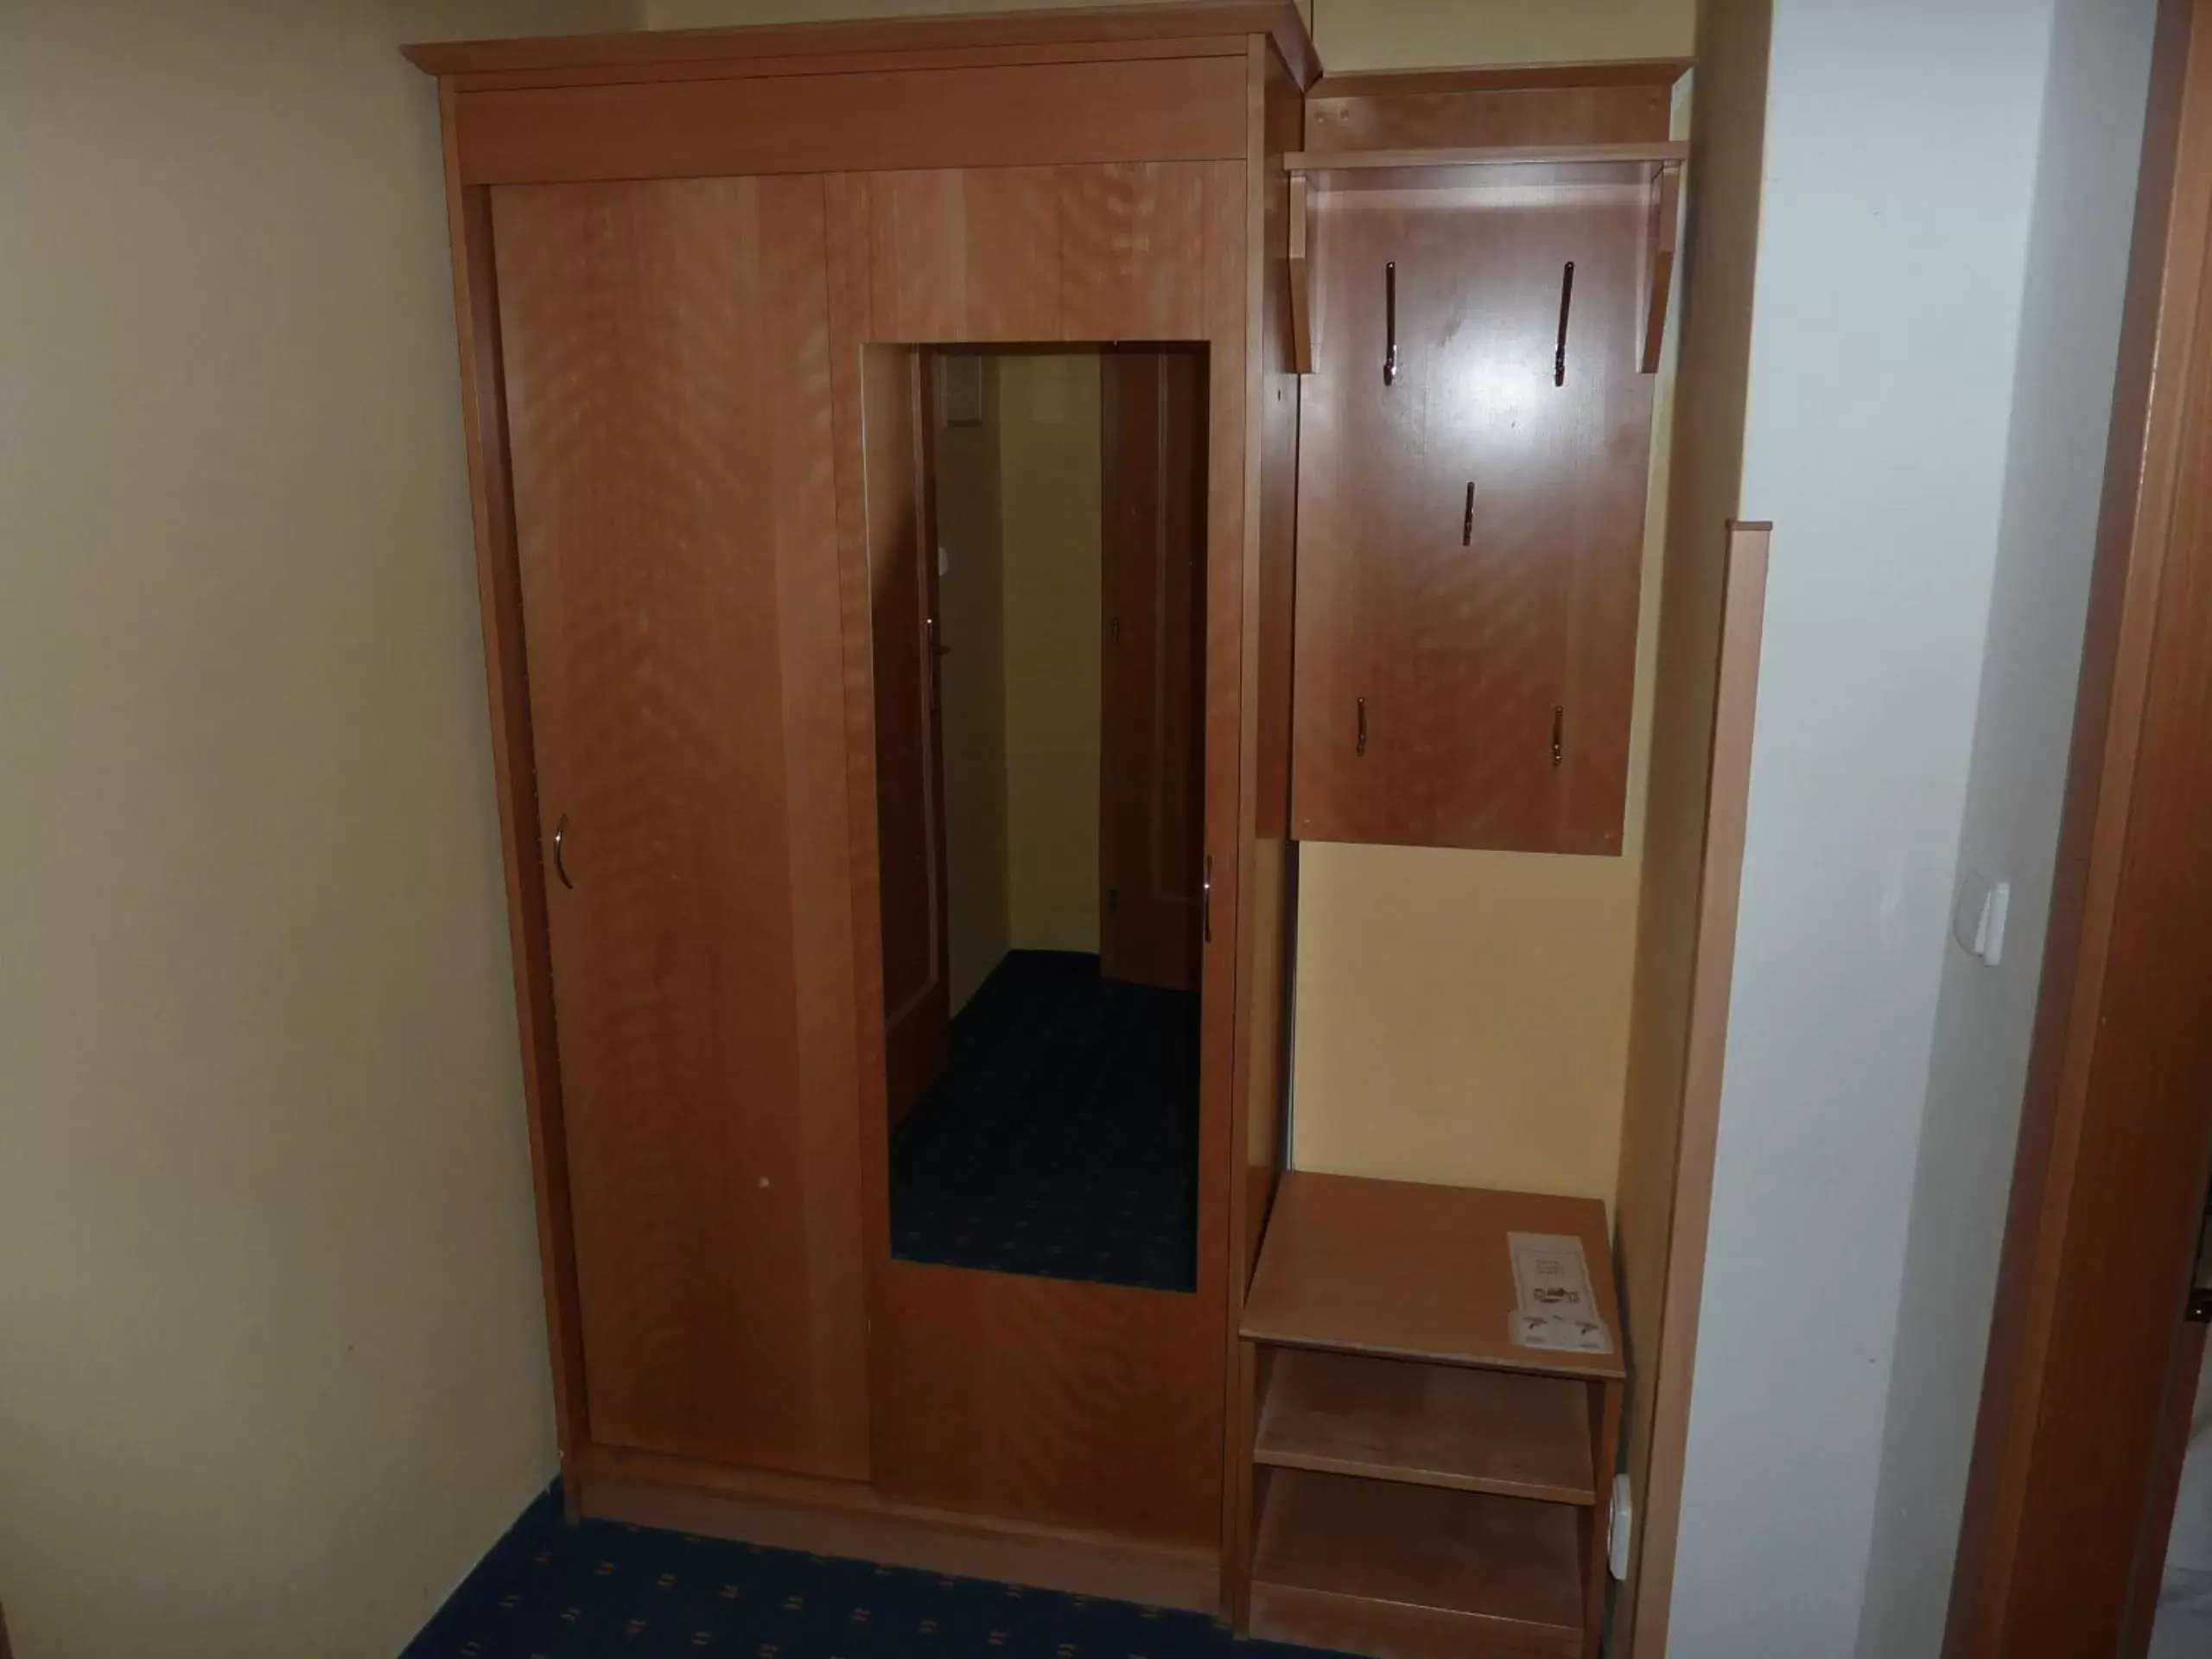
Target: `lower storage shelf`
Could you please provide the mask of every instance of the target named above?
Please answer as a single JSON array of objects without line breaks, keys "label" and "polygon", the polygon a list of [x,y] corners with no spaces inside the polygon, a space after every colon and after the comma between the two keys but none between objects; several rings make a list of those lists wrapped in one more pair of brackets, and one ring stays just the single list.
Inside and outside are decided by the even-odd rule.
[{"label": "lower storage shelf", "polygon": [[1251,1571],[1250,1627],[1252,1636],[1401,1659],[1576,1659],[1584,1650],[1584,1594],[1576,1510],[1557,1503],[1275,1467],[1267,1479]]},{"label": "lower storage shelf", "polygon": [[1592,1469],[1591,1385],[1577,1379],[1447,1366],[1287,1347],[1275,1351],[1256,1431],[1254,1459],[1261,1464],[1589,1505],[1598,1501]]}]

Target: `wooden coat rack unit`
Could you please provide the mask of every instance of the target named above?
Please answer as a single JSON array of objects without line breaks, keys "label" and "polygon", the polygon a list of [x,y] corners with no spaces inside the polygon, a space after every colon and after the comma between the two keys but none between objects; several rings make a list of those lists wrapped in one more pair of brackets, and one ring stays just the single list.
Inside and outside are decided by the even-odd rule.
[{"label": "wooden coat rack unit", "polygon": [[[408,54],[439,82],[469,474],[562,1469],[575,1512],[1225,1613],[1254,1628],[1398,1653],[1593,1653],[1621,1366],[1501,1349],[1493,1282],[1425,1337],[1458,1291],[1445,1262],[1393,1253],[1363,1185],[1281,1174],[1294,836],[1601,853],[1619,851],[1650,397],[1673,264],[1678,146],[1668,136],[1675,63],[1322,79],[1292,6],[1211,0],[1121,10],[420,46]],[[932,347],[1122,341],[1203,349],[1205,865],[1194,1294],[926,1266],[892,1256],[872,593],[912,545],[917,365]],[[1505,1224],[1582,1235],[1611,1306],[1602,1206],[1414,1187],[1382,1195],[1389,1215],[1433,1217],[1471,1248]],[[1401,1325],[1331,1323],[1361,1302]]]},{"label": "wooden coat rack unit", "polygon": [[1661,139],[1302,151],[1288,156],[1293,353],[1307,372],[1300,486],[1299,698],[1294,782],[1294,826],[1300,837],[1572,854],[1617,854],[1623,849],[1651,401],[1672,281],[1679,176],[1688,146]]}]

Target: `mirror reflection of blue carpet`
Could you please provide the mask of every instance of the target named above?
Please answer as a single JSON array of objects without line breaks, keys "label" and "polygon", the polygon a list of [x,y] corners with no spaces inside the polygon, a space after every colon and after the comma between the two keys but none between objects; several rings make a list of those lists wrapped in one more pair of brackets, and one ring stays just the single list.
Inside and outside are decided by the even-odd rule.
[{"label": "mirror reflection of blue carpet", "polygon": [[893,1254],[902,1260],[1174,1291],[1194,1290],[1199,1018],[1198,995],[1104,979],[1095,955],[1018,950],[1008,953],[952,1022],[946,1072],[893,1133],[890,1154]]},{"label": "mirror reflection of blue carpet", "polygon": [[1204,1616],[601,1522],[563,1522],[557,1484],[535,1501],[405,1649],[401,1659],[1293,1659],[1309,1651],[1265,1643],[1235,1643],[1226,1627]]}]

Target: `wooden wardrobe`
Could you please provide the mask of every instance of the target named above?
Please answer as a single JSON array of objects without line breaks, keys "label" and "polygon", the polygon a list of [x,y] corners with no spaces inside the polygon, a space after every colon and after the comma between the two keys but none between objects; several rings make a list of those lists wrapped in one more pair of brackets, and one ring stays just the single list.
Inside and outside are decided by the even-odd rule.
[{"label": "wooden wardrobe", "polygon": [[[1277,1166],[1284,1039],[1292,527],[1299,385],[1289,359],[1287,175],[1315,65],[1293,8],[1237,4],[422,47],[410,55],[439,80],[499,779],[563,1472],[575,1510],[1212,1610],[1220,1608],[1237,1321]],[[1204,919],[1197,1292],[1180,1295],[894,1261],[886,1243],[886,1011],[931,962],[881,923],[873,673],[870,588],[911,537],[912,364],[916,348],[1057,341],[1198,345],[1205,372]]]},{"label": "wooden wardrobe", "polygon": [[[1224,1614],[1249,1630],[1384,1652],[1595,1655],[1609,1616],[1606,1509],[1617,1459],[1654,1493],[1642,1524],[1669,1548],[1702,1241],[1675,1202],[1698,1178],[1723,1020],[1764,542],[1697,525],[1666,550],[1665,607],[1646,606],[1645,494],[1685,146],[1672,137],[1678,62],[1321,78],[1293,6],[1210,0],[1141,8],[418,47],[441,97],[470,474],[563,1471],[572,1511]],[[1203,439],[1202,605],[1173,649],[1200,683],[1202,836],[1160,887],[1198,892],[1195,970],[1173,899],[1113,946],[1199,995],[1196,1288],[1187,1293],[939,1267],[894,1255],[887,1218],[890,1132],[943,1046],[945,950],[928,910],[929,803],[893,756],[930,751],[932,550],[926,543],[931,365],[945,352],[1072,345],[1141,354],[1103,378],[1106,439],[1147,399]],[[1605,858],[1630,850],[1645,823],[1632,1072],[1615,1201],[1402,1185],[1302,1171],[1282,1189],[1297,837]],[[1614,1343],[1599,1356],[1533,1354],[1509,1340],[1508,1230],[1580,1240]],[[1638,632],[1656,613],[1656,693],[1640,711]],[[1645,810],[1631,737],[1651,731]]]}]

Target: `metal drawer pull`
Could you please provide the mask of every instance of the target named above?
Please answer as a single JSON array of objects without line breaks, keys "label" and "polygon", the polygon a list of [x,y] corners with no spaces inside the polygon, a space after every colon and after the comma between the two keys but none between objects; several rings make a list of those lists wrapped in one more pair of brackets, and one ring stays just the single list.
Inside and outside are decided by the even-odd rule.
[{"label": "metal drawer pull", "polygon": [[573,891],[574,884],[565,868],[564,850],[565,837],[569,824],[569,816],[563,812],[556,823],[552,837],[556,874],[563,887]]}]

